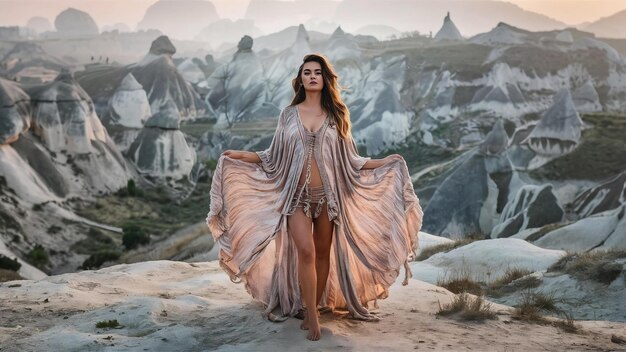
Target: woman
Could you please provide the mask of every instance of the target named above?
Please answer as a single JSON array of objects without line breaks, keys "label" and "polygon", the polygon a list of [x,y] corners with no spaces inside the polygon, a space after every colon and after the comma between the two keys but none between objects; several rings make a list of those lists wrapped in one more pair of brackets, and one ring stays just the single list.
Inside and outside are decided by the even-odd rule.
[{"label": "woman", "polygon": [[292,84],[295,94],[291,104],[281,111],[276,131],[269,148],[261,152],[225,151],[218,161],[211,188],[211,208],[206,221],[220,249],[220,264],[235,282],[244,281],[249,294],[267,305],[265,314],[270,320],[281,321],[297,314],[303,307],[307,308],[301,328],[308,329],[307,339],[314,340],[321,338],[317,307],[346,308],[355,319],[378,320],[367,308],[368,303],[388,296],[388,288],[395,280],[403,263],[406,271],[405,285],[411,274],[408,264],[415,252],[423,212],[412,186],[406,165],[402,157],[396,154],[378,160],[359,156],[350,132],[349,111],[341,99],[336,75],[332,67],[322,55],[312,54],[305,57]]}]

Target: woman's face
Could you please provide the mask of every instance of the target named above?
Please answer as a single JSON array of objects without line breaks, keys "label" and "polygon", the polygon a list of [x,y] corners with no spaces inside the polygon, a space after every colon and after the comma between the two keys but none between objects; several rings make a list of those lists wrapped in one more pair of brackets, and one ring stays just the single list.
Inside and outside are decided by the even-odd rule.
[{"label": "woman's face", "polygon": [[304,63],[301,78],[303,86],[306,91],[322,91],[324,82],[323,81],[321,65],[317,62],[312,61]]}]

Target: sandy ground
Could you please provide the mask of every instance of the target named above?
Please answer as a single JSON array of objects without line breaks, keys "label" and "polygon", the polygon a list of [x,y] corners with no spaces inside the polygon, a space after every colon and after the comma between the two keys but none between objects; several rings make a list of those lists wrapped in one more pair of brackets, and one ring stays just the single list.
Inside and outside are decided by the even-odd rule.
[{"label": "sandy ground", "polygon": [[[53,276],[38,281],[26,280],[0,284],[0,351],[269,351],[476,351],[626,351],[626,346],[611,342],[611,334],[626,335],[626,324],[602,321],[577,322],[583,332],[579,334],[566,333],[554,327],[519,322],[511,318],[509,307],[493,304],[499,319],[482,323],[466,322],[436,316],[439,305],[449,302],[454,295],[446,290],[424,282],[411,279],[408,286],[401,286],[399,281],[392,287],[389,299],[379,301],[379,322],[352,321],[339,311],[321,315],[322,339],[316,342],[306,340],[304,331],[299,329],[300,320],[290,319],[283,323],[272,323],[261,317],[262,304],[251,300],[242,285],[231,283],[216,262],[196,263],[154,261],[113,266],[105,269]],[[94,327],[97,321],[117,319],[121,327],[114,329],[102,329]]]}]

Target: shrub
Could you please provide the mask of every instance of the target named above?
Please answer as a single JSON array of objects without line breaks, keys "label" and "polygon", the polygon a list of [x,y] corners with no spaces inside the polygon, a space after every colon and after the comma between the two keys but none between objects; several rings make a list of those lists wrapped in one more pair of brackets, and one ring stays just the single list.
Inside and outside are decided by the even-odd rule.
[{"label": "shrub", "polygon": [[148,244],[150,240],[148,235],[145,232],[145,231],[136,225],[128,225],[123,227],[123,232],[122,243],[127,250],[134,249],[141,245]]},{"label": "shrub", "polygon": [[1,254],[0,255],[0,269],[5,269],[10,270],[16,272],[21,268],[21,265],[17,259],[18,258],[11,259]]},{"label": "shrub", "polygon": [[119,322],[115,319],[116,320],[110,320],[100,321],[96,323],[96,328],[115,328],[120,326]]},{"label": "shrub", "polygon": [[104,262],[118,260],[120,256],[120,253],[111,251],[104,251],[93,254],[82,263],[81,269],[87,270],[100,268]]},{"label": "shrub", "polygon": [[216,169],[217,165],[217,160],[211,159],[207,159],[209,160],[204,161],[204,165],[210,170],[213,171]]},{"label": "shrub", "polygon": [[486,302],[480,295],[473,298],[468,293],[463,293],[456,296],[452,302],[443,306],[439,305],[439,311],[435,314],[445,316],[453,315],[458,313],[462,320],[482,321],[488,319],[496,319],[496,314],[491,309],[491,304]]},{"label": "shrub", "polygon": [[48,254],[42,245],[36,244],[34,248],[27,254],[27,258],[30,263],[40,268],[50,263]]},{"label": "shrub", "polygon": [[134,180],[133,179],[129,179],[127,183],[127,187],[128,195],[132,197],[136,196],[137,192],[137,188]]}]

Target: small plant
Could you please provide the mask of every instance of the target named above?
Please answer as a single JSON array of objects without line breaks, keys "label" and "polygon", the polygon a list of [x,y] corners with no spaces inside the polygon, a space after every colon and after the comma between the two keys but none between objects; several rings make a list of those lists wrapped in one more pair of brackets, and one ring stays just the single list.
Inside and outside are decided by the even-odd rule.
[{"label": "small plant", "polygon": [[211,159],[209,159],[204,161],[204,165],[210,170],[214,171],[216,169],[217,165],[217,160]]},{"label": "small plant", "polygon": [[578,333],[580,332],[580,328],[579,326],[575,324],[575,321],[572,316],[573,315],[563,312],[564,318],[556,321],[552,322],[552,325],[562,330],[563,331],[570,333]]},{"label": "small plant", "polygon": [[578,279],[589,279],[609,285],[623,272],[623,265],[614,261],[617,259],[626,258],[626,250],[620,251],[602,251],[586,252],[581,254],[577,253],[569,253],[547,270],[550,271],[562,271]]},{"label": "small plant", "polygon": [[0,255],[0,269],[4,269],[9,270],[16,272],[21,268],[21,265],[17,259],[18,258],[11,259],[1,254]]},{"label": "small plant", "polygon": [[27,254],[27,258],[30,263],[40,268],[45,266],[50,263],[48,254],[43,246],[38,244]]},{"label": "small plant", "polygon": [[116,319],[114,320],[110,320],[100,321],[96,323],[96,328],[113,328],[122,327]]},{"label": "small plant", "polygon": [[521,293],[521,301],[514,312],[513,317],[520,320],[534,322],[546,325],[547,321],[540,312],[544,311],[561,312],[561,310],[556,307],[557,300],[554,295],[554,293],[545,293],[529,290]]},{"label": "small plant", "polygon": [[443,278],[439,278],[437,282],[437,286],[443,287],[452,292],[456,294],[465,293],[469,293],[477,295],[483,295],[483,285],[472,278],[471,273],[468,269],[465,269],[455,273],[454,275],[447,275]]},{"label": "small plant", "polygon": [[485,301],[482,296],[477,296],[473,298],[468,293],[463,293],[454,297],[452,302],[443,306],[439,305],[439,311],[435,314],[443,316],[448,316],[458,314],[462,320],[481,321],[489,319],[496,319],[496,314],[491,309],[491,304]]},{"label": "small plant", "polygon": [[499,287],[507,285],[514,281],[519,279],[532,273],[532,271],[527,269],[519,268],[507,268],[507,269],[502,277],[492,283],[492,287]]},{"label": "small plant", "polygon": [[132,197],[136,196],[137,194],[137,188],[134,180],[133,179],[129,179],[127,182],[127,187],[128,195]]},{"label": "small plant", "polygon": [[136,249],[138,246],[148,244],[150,240],[148,236],[143,229],[136,225],[128,225],[123,227],[122,243],[127,250]]},{"label": "small plant", "polygon": [[488,295],[497,297],[509,292],[511,292],[522,289],[528,289],[538,287],[541,283],[541,279],[531,275],[533,271],[521,268],[508,268],[502,277],[490,283],[488,287]]},{"label": "small plant", "polygon": [[101,267],[104,262],[109,261],[114,261],[119,259],[121,253],[110,251],[104,251],[93,254],[82,263],[81,269],[86,270],[97,269]]}]

